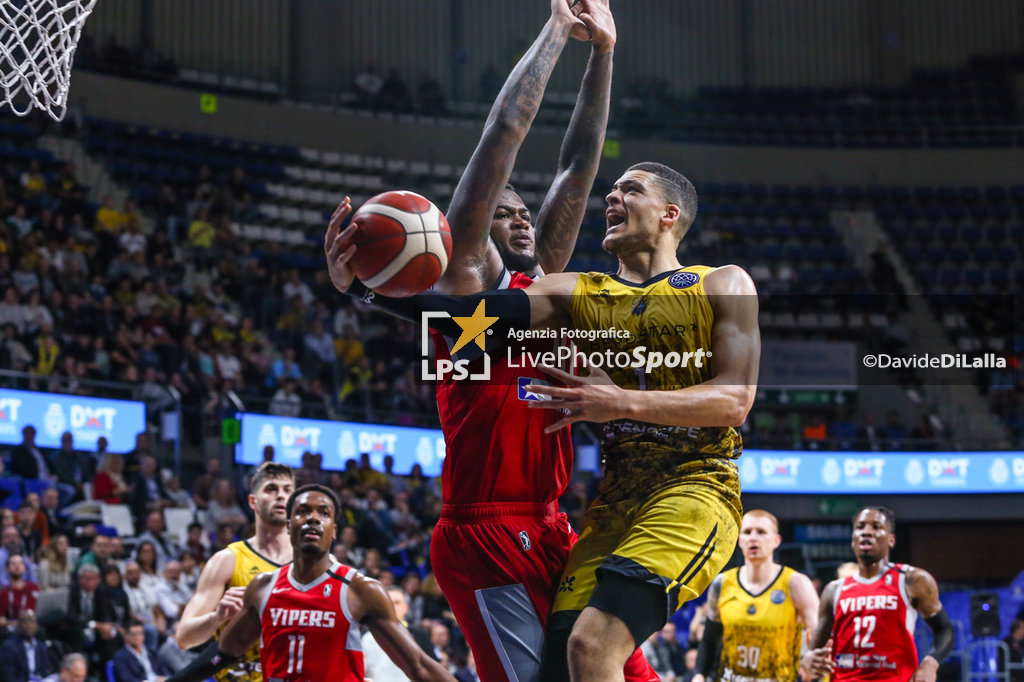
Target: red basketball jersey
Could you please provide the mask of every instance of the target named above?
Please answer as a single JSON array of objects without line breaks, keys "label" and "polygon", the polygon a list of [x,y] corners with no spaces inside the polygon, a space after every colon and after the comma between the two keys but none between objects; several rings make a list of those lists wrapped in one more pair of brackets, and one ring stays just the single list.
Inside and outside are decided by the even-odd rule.
[{"label": "red basketball jersey", "polygon": [[906,574],[910,567],[900,564],[890,564],[887,569],[871,580],[867,580],[857,575],[847,577],[836,594],[833,633],[836,666],[833,680],[837,682],[860,680],[905,682],[911,678],[918,664],[914,633],[917,615],[906,592]]},{"label": "red basketball jersey", "polygon": [[[550,378],[524,356],[513,357],[512,367],[505,348],[491,356],[491,380],[485,381],[454,380],[450,372],[437,385],[437,400],[440,419],[447,447],[442,474],[443,501],[448,504],[491,502],[527,502],[546,503],[556,501],[566,489],[572,470],[572,449],[569,429],[562,429],[556,434],[544,434],[542,430],[562,417],[560,411],[529,409],[529,403],[540,398],[524,388],[530,383],[551,383]],[[505,274],[499,288],[526,288],[534,280],[521,273]],[[513,347],[526,346],[531,352],[552,350],[556,347],[554,339],[535,342],[513,343]],[[448,342],[441,334],[433,333],[436,358],[451,358]],[[478,360],[472,365],[478,369],[482,363]],[[501,313],[488,311],[489,316]]]},{"label": "red basketball jersey", "polygon": [[347,603],[349,583],[356,570],[336,563],[316,580],[304,585],[295,581],[291,575],[293,564],[288,564],[275,571],[261,610],[262,633],[260,643],[261,664],[263,679],[268,681],[283,680],[298,682],[322,682],[329,679],[347,682],[361,682],[365,677],[359,625],[353,619]]}]

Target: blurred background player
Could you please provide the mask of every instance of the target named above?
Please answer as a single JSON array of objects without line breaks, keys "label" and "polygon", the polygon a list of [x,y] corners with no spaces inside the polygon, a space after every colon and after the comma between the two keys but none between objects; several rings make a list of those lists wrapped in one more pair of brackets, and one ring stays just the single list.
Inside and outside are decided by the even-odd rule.
[{"label": "blurred background player", "polygon": [[[542,373],[534,367],[510,368],[507,362],[497,362],[487,383],[459,382],[449,377],[438,382],[438,407],[448,451],[443,472],[444,507],[432,540],[432,567],[474,654],[479,675],[484,682],[534,678],[539,667],[543,630],[554,599],[554,590],[575,535],[556,502],[567,487],[573,463],[569,432],[544,434],[553,418],[530,410],[521,385],[541,380]],[[484,133],[456,189],[447,216],[453,232],[453,252],[447,270],[435,289],[458,294],[476,293],[491,288],[523,288],[545,272],[560,272],[569,260],[598,166],[608,114],[615,26],[606,0],[586,0],[577,5],[578,21],[564,0],[553,0],[551,19],[511,74],[493,106]],[[507,183],[518,151],[539,108],[546,82],[572,31],[584,24],[593,44],[587,70],[561,150],[558,173],[537,216],[536,242],[528,208]],[[326,242],[331,267],[346,236],[336,232],[352,208],[345,201],[333,218]],[[637,650],[626,668],[630,680],[657,679]],[[452,340],[433,334],[438,357],[449,356]],[[337,279],[332,266],[332,279],[345,292],[349,282]]]},{"label": "blurred background player", "polygon": [[284,680],[360,682],[365,679],[360,629],[366,626],[383,649],[411,680],[430,682],[453,682],[455,678],[421,649],[396,614],[394,606],[382,584],[338,563],[328,551],[336,537],[340,503],[336,494],[324,485],[308,484],[295,491],[287,501],[288,530],[295,561],[270,573],[259,574],[246,588],[242,608],[224,630],[219,642],[212,642],[196,660],[171,678],[169,682],[198,682],[243,655],[259,642],[260,664],[267,679]]},{"label": "blurred background player", "polygon": [[[807,676],[819,677],[830,673],[835,682],[870,680],[911,680],[915,682],[934,682],[939,665],[952,652],[955,642],[955,630],[940,601],[936,581],[927,571],[904,564],[892,563],[888,555],[895,544],[894,513],[885,507],[865,507],[854,516],[852,542],[858,565],[858,573],[829,583],[822,594],[818,626],[810,646],[815,648],[804,657],[802,667]],[[913,633],[919,612],[933,633],[933,647],[919,662]]]},{"label": "blurred background player", "polygon": [[[293,471],[286,465],[268,462],[259,466],[252,476],[249,506],[255,513],[255,533],[253,537],[232,543],[212,556],[201,572],[195,594],[185,608],[175,634],[179,647],[188,649],[206,642],[239,611],[246,586],[258,574],[272,571],[292,561],[292,546],[288,539],[286,503],[294,488]],[[223,682],[260,682],[262,678],[259,669],[259,650],[253,647],[232,669],[218,673],[217,679]]]},{"label": "blurred background player", "polygon": [[713,677],[725,680],[744,678],[793,682],[797,677],[804,632],[808,639],[817,627],[819,600],[811,580],[805,575],[775,562],[773,554],[782,542],[776,517],[765,510],[751,510],[742,519],[738,543],[744,558],[744,565],[719,574],[708,589],[707,621],[698,656],[697,672],[693,678],[694,682],[702,682]]}]

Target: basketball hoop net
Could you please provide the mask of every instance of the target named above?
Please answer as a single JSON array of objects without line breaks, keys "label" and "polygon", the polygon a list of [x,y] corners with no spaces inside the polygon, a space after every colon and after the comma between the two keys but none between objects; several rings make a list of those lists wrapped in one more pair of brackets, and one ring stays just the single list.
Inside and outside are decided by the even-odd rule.
[{"label": "basketball hoop net", "polygon": [[94,8],[97,0],[0,0],[0,86],[3,92],[3,104],[8,105],[17,116],[26,116],[33,107],[46,111],[55,121],[61,121],[65,116],[74,53],[85,21]]}]

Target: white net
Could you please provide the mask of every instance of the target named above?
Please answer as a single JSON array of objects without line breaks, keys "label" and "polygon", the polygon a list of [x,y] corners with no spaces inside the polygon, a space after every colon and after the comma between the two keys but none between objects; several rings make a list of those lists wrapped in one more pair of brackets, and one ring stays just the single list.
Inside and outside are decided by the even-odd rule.
[{"label": "white net", "polygon": [[65,116],[73,57],[85,21],[98,0],[0,0],[0,85],[3,91],[3,103],[19,116],[24,116],[33,108],[44,110],[58,122]]}]

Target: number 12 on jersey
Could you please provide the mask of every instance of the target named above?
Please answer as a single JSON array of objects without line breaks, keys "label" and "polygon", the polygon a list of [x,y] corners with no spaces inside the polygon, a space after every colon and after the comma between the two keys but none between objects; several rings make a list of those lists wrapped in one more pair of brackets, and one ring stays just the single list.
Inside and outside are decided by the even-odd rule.
[{"label": "number 12 on jersey", "polygon": [[876,644],[870,640],[876,625],[876,615],[866,615],[862,617],[859,616],[854,618],[855,633],[854,642],[854,647],[859,648],[873,648]]}]

